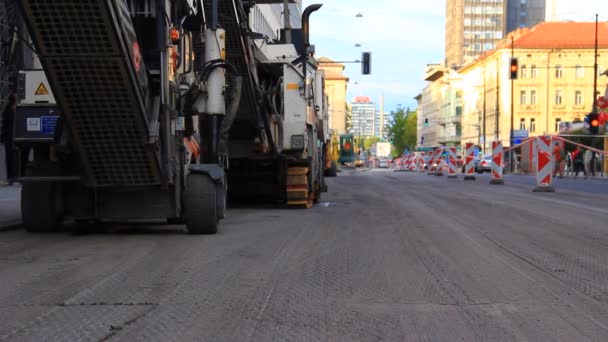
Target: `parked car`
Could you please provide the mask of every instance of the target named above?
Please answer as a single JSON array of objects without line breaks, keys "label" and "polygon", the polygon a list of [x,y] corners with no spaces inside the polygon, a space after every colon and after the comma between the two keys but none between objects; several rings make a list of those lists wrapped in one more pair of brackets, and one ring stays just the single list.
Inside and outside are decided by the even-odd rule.
[{"label": "parked car", "polygon": [[476,172],[478,173],[491,172],[492,166],[492,156],[490,155],[486,155],[481,158],[476,165]]}]

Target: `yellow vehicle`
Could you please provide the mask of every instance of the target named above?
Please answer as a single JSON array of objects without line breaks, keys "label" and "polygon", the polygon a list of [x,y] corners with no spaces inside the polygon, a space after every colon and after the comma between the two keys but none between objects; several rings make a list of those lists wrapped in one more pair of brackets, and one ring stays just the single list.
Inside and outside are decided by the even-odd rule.
[{"label": "yellow vehicle", "polygon": [[325,154],[325,165],[324,169],[325,173],[325,177],[336,177],[338,170],[338,160],[340,156],[339,148],[339,144],[338,137],[332,133],[330,140],[325,146],[326,147]]}]

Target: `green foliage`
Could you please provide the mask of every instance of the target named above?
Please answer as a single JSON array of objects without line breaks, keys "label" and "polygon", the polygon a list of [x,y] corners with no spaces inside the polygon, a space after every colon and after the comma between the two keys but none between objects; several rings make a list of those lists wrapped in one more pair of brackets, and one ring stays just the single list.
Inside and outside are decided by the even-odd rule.
[{"label": "green foliage", "polygon": [[417,111],[411,111],[408,107],[407,110],[401,109],[395,112],[391,112],[391,117],[388,131],[389,139],[395,147],[397,155],[400,155],[406,148],[412,150],[415,148],[417,141]]},{"label": "green foliage", "polygon": [[352,127],[352,123],[351,118],[352,120],[352,114],[348,103],[345,103],[345,119],[346,123],[345,124],[345,128],[346,132],[350,132],[350,131]]},{"label": "green foliage", "polygon": [[[581,129],[575,130],[567,133],[567,135],[581,135],[580,137],[574,136],[564,137],[565,139],[588,146],[603,150],[604,146],[603,145],[603,138],[594,138],[586,136],[590,134],[588,130],[583,128]],[[573,151],[575,148],[575,146],[571,144],[566,144],[566,151],[569,152]]]},{"label": "green foliage", "polygon": [[364,146],[365,150],[369,150],[373,144],[380,141],[380,140],[378,137],[374,136],[369,136],[365,138],[364,142]]}]

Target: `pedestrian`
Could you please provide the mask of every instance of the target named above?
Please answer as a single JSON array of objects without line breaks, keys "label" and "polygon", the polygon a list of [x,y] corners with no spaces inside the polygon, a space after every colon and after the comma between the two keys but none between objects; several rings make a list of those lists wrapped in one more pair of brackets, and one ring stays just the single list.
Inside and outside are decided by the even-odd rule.
[{"label": "pedestrian", "polygon": [[582,151],[578,145],[575,149],[572,153],[573,165],[574,177],[577,177],[579,172],[583,171],[585,178],[586,176],[586,172],[584,168],[584,152]]},{"label": "pedestrian", "polygon": [[555,142],[553,149],[553,154],[554,166],[553,175],[555,178],[559,172],[560,178],[563,178],[563,153],[561,148],[559,142]]}]

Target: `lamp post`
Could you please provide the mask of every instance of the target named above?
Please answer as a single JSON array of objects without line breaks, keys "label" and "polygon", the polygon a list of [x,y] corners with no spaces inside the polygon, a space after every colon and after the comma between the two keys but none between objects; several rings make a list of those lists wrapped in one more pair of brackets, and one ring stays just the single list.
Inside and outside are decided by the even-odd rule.
[{"label": "lamp post", "polygon": [[[514,147],[514,81],[512,78],[511,80],[510,109],[510,143],[509,147]],[[510,170],[512,174],[514,171],[514,154],[512,150],[509,154],[510,156]],[[514,37],[515,36],[511,35],[511,59],[514,58]],[[548,83],[547,86],[548,88]]]}]

